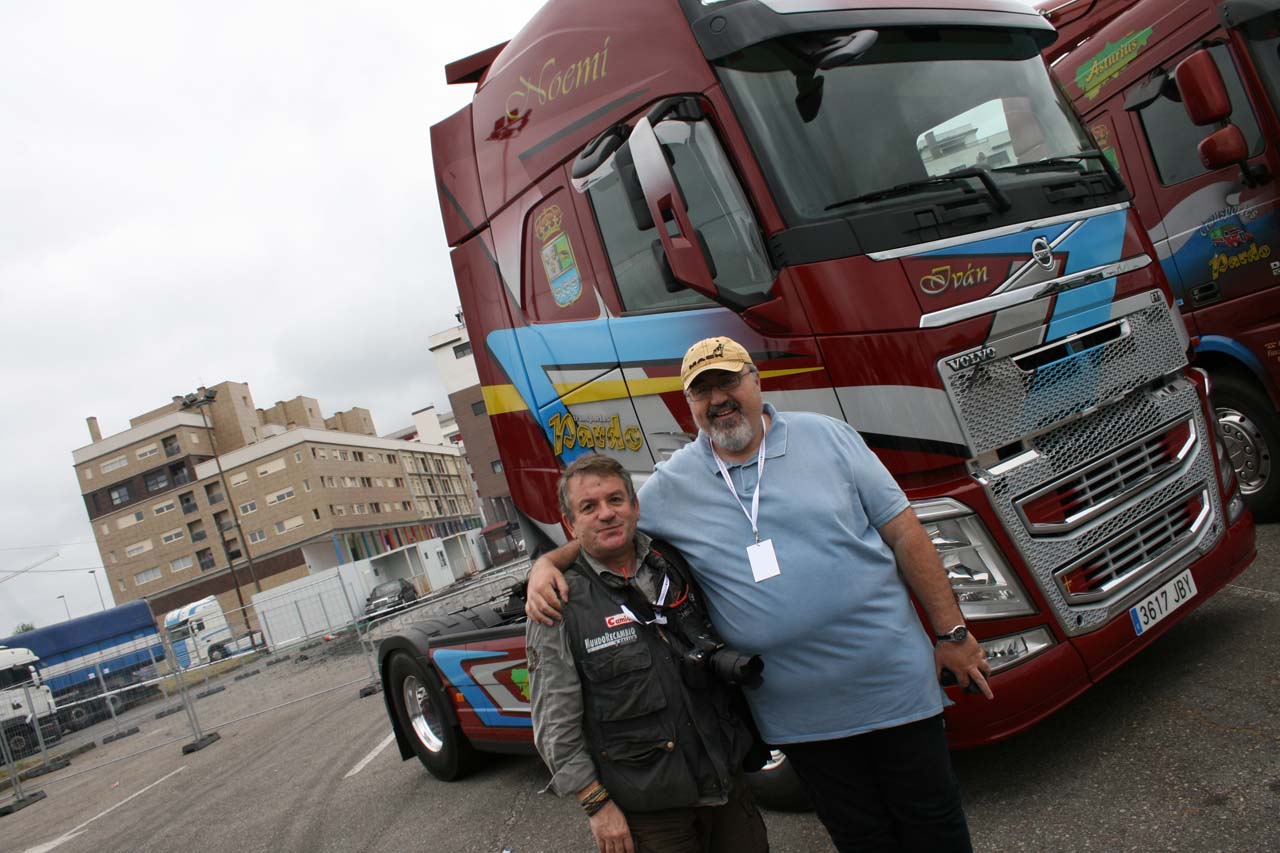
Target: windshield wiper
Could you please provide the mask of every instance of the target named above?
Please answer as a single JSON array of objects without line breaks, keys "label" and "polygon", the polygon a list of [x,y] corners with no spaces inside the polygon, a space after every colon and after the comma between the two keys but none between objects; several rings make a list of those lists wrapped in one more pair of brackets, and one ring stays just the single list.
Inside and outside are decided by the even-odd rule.
[{"label": "windshield wiper", "polygon": [[1002,172],[1021,172],[1025,173],[1071,169],[1084,174],[1084,160],[1099,160],[1116,188],[1122,188],[1124,184],[1110,159],[1102,151],[1089,151],[1071,155],[1047,158],[1040,160],[997,167],[991,171]]},{"label": "windshield wiper", "polygon": [[826,211],[856,203],[874,201],[909,193],[936,185],[954,183],[976,177],[982,184],[999,212],[1008,211],[1012,205],[1003,191],[999,188],[986,167],[975,166],[945,174],[900,184],[833,203],[825,207]]}]

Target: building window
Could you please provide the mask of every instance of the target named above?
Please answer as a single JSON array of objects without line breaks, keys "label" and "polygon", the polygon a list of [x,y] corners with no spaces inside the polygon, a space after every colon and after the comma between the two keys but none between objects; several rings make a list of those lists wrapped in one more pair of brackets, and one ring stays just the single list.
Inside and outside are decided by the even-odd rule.
[{"label": "building window", "polygon": [[396,464],[398,458],[393,454],[387,454],[387,460],[388,464]]},{"label": "building window", "polygon": [[134,574],[134,584],[138,586],[160,579],[162,573],[160,567],[155,567],[141,571]]},{"label": "building window", "polygon": [[408,501],[401,501],[401,507],[402,511],[408,512],[412,511],[413,507],[412,503]]},{"label": "building window", "polygon": [[364,462],[365,460],[364,453],[361,451],[353,451],[352,454],[353,460],[359,462]]},{"label": "building window", "polygon": [[491,469],[493,473],[498,474],[502,474],[504,471],[503,463],[499,460],[493,460],[490,464]]},{"label": "building window", "polygon": [[338,516],[342,516],[346,514],[345,505],[330,505],[329,507],[331,515]]},{"label": "building window", "polygon": [[395,487],[400,488],[404,488],[404,482],[403,478],[396,477],[398,478],[394,478],[394,483]]},{"label": "building window", "polygon": [[486,412],[485,404],[483,400],[475,402],[470,406],[474,416],[484,416]]},{"label": "building window", "polygon": [[169,567],[171,572],[176,572],[185,570],[191,568],[194,564],[194,560],[192,556],[188,555],[174,559],[170,562]]},{"label": "building window", "polygon": [[239,472],[232,475],[229,482],[232,487],[235,487],[243,485],[248,482],[249,476],[247,472]]},{"label": "building window", "polygon": [[261,478],[284,469],[286,465],[284,458],[277,458],[261,465],[257,469],[257,476]]},{"label": "building window", "polygon": [[[200,443],[200,438],[198,433],[192,432],[188,434],[190,444],[199,445]],[[168,446],[166,443],[166,453],[168,450]]]},{"label": "building window", "polygon": [[120,591],[123,592],[127,590],[126,581],[121,577],[118,581],[118,586]]},{"label": "building window", "polygon": [[304,521],[301,516],[295,516],[288,519],[275,523],[275,530],[279,535],[303,525]]},{"label": "building window", "polygon": [[382,512],[381,504],[378,502],[371,502],[369,505],[371,513],[378,514]]},{"label": "building window", "polygon": [[167,474],[164,470],[149,472],[144,477],[144,481],[147,489],[151,492],[159,491],[169,487],[169,480]]},{"label": "building window", "polygon": [[155,442],[138,449],[135,454],[137,459],[142,460],[158,454],[160,452],[159,447]]},{"label": "building window", "polygon": [[353,506],[355,514],[359,515],[366,514],[367,510],[366,505],[358,503]]},{"label": "building window", "polygon": [[339,459],[343,461],[350,461],[350,454],[345,450],[339,450],[338,453]]},{"label": "building window", "polygon": [[121,517],[117,520],[117,527],[121,530],[131,527],[143,520],[143,514],[140,510],[135,512]]},{"label": "building window", "polygon": [[301,463],[302,459],[302,452],[299,450],[294,452],[294,457],[295,463]]},{"label": "building window", "polygon": [[[177,437],[172,435],[162,439],[162,444],[166,457],[172,457],[180,454],[181,450]],[[193,443],[199,443],[193,433]]]},{"label": "building window", "polygon": [[248,541],[252,544],[256,544],[265,541],[266,537],[265,531],[261,529],[248,532]]},{"label": "building window", "polygon": [[209,570],[215,568],[215,561],[211,550],[207,548],[196,551],[196,557],[200,567],[203,570]]},{"label": "building window", "polygon": [[445,473],[445,467],[442,460],[440,458],[436,458],[433,460],[436,473]]},{"label": "building window", "polygon": [[126,550],[126,558],[132,558],[152,549],[152,544],[150,540],[145,540],[130,546]]},{"label": "building window", "polygon": [[118,557],[115,551],[111,551],[109,554],[109,559],[112,564],[118,563]]},{"label": "building window", "polygon": [[302,481],[303,485],[304,491],[308,492],[312,491],[309,479],[305,479]]},{"label": "building window", "polygon": [[131,498],[129,487],[125,484],[110,489],[109,494],[112,504],[116,506],[119,506],[129,502]]},{"label": "building window", "polygon": [[176,510],[176,504],[172,499],[163,503],[155,505],[153,509],[155,515],[157,516]]},{"label": "building window", "polygon": [[320,510],[317,508],[312,508],[313,520],[320,520]]},{"label": "building window", "polygon": [[251,514],[257,511],[256,501],[249,501],[239,505],[239,511],[241,515],[246,515]]},{"label": "building window", "polygon": [[452,498],[448,498],[448,503],[450,510],[452,514],[458,514],[458,506],[456,500]]},{"label": "building window", "polygon": [[124,467],[128,464],[128,457],[123,455],[107,461],[100,464],[100,469],[102,473],[109,473]]},{"label": "building window", "polygon": [[83,469],[84,476],[86,480],[92,480],[93,476],[92,469],[88,468]]},{"label": "building window", "polygon": [[456,359],[461,359],[471,355],[472,353],[472,349],[469,341],[453,346],[453,352]]},{"label": "building window", "polygon": [[169,532],[162,534],[162,541],[167,544],[184,539],[185,534],[184,530],[180,528],[169,531]]},{"label": "building window", "polygon": [[292,485],[272,495],[268,496],[267,501],[267,505],[271,506],[288,500],[293,498],[295,495]]},{"label": "building window", "polygon": [[220,484],[207,484],[205,487],[206,499],[208,504],[213,505],[222,502],[225,497],[221,489]]}]

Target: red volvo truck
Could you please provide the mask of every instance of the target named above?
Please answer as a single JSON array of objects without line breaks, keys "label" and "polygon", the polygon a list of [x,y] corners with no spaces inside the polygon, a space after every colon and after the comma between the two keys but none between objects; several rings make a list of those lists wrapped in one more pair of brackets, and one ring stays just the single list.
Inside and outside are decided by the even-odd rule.
[{"label": "red volvo truck", "polygon": [[[821,411],[853,424],[896,476],[937,545],[966,618],[993,663],[995,702],[949,690],[948,731],[955,747],[985,744],[1032,726],[1130,658],[1243,570],[1254,555],[1254,532],[1208,406],[1206,376],[1187,365],[1188,336],[1126,186],[1053,83],[1040,54],[1056,37],[1043,16],[1008,0],[652,0],[549,0],[513,40],[447,66],[448,80],[477,87],[471,104],[432,128],[432,149],[453,268],[503,466],[529,542],[563,539],[554,486],[564,463],[588,451],[614,455],[640,479],[696,434],[677,377],[689,343],[719,333],[743,342],[759,366],[766,397],[781,409]],[[457,771],[442,743],[463,741],[485,749],[516,750],[530,741],[520,630],[477,628],[456,638],[411,631],[384,642],[379,658],[401,750],[446,777]]]},{"label": "red volvo truck", "polygon": [[1277,210],[1280,126],[1276,108],[1280,101],[1280,2],[1256,0],[1040,0],[1040,9],[1061,34],[1044,55],[1102,150],[1124,176],[1191,335],[1196,363],[1211,374],[1213,399],[1242,492],[1256,517],[1280,518],[1280,214]]}]

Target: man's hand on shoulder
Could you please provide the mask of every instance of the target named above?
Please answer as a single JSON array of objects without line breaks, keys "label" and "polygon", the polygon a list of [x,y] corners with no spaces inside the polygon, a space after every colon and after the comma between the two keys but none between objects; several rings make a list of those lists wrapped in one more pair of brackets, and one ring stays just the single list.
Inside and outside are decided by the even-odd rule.
[{"label": "man's hand on shoulder", "polygon": [[562,607],[569,597],[569,588],[563,572],[578,556],[579,546],[575,540],[539,557],[534,563],[528,577],[525,613],[528,619],[550,626],[561,620]]},{"label": "man's hand on shoulder", "polygon": [[634,845],[625,816],[616,804],[610,800],[602,809],[589,819],[590,827],[600,853],[634,853]]},{"label": "man's hand on shoulder", "polygon": [[993,693],[986,679],[991,673],[991,669],[985,658],[985,654],[976,639],[970,634],[962,642],[938,641],[935,646],[935,664],[936,674],[940,676],[944,668],[951,671],[962,689],[968,688],[971,684],[976,684],[983,695],[988,699],[993,699]]}]

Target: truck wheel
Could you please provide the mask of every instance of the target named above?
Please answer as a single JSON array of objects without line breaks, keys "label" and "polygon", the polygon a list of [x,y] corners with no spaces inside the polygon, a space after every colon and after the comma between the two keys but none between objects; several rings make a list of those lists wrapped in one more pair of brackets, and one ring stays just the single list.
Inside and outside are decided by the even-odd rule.
[{"label": "truck wheel", "polygon": [[1280,418],[1267,397],[1256,385],[1229,374],[1214,377],[1212,397],[1229,455],[1236,474],[1241,492],[1254,515],[1260,522],[1280,519],[1280,470],[1273,464],[1274,458],[1280,451]]},{"label": "truck wheel", "polygon": [[17,724],[4,729],[4,736],[7,742],[9,753],[15,761],[28,756],[35,751],[38,743],[34,731],[27,724]]},{"label": "truck wheel", "polygon": [[211,662],[220,660],[228,657],[228,654],[224,647],[220,646],[216,646],[209,650],[209,657]]},{"label": "truck wheel", "polygon": [[746,778],[756,800],[761,806],[776,811],[810,811],[813,807],[811,802],[794,770],[783,753],[772,749],[769,759],[759,771],[747,774]]},{"label": "truck wheel", "polygon": [[65,728],[69,731],[77,731],[87,726],[92,722],[88,711],[84,704],[76,704],[69,709],[66,713],[64,724]]},{"label": "truck wheel", "polygon": [[461,777],[469,770],[473,752],[470,744],[449,716],[445,695],[436,677],[423,669],[419,662],[406,653],[400,652],[394,655],[389,663],[387,681],[383,688],[391,695],[401,731],[407,735],[418,758],[433,776],[443,781],[452,781]]}]

